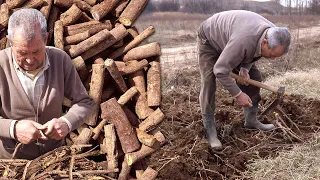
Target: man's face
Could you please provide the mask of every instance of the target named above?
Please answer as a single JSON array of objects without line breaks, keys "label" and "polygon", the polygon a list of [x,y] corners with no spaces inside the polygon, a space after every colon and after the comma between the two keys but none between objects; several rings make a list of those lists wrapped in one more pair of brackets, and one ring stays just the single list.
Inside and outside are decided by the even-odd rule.
[{"label": "man's face", "polygon": [[262,57],[273,59],[274,59],[283,55],[284,53],[284,49],[282,45],[280,45],[272,49],[269,49],[268,44],[268,42],[265,38],[262,43],[261,49],[261,53]]},{"label": "man's face", "polygon": [[31,71],[35,70],[41,66],[45,58],[45,48],[46,42],[42,37],[40,29],[38,31],[33,39],[29,41],[25,40],[24,34],[21,29],[16,29],[13,36],[13,39],[11,39],[11,45],[14,56],[18,65],[23,69],[27,71]]}]

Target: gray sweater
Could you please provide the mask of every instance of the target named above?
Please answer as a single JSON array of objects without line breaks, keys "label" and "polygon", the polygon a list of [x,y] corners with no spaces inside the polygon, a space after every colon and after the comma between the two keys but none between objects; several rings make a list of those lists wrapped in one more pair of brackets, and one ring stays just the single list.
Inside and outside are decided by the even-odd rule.
[{"label": "gray sweater", "polygon": [[[70,58],[65,52],[53,47],[46,47],[46,51],[51,66],[44,72],[45,76],[45,84],[42,95],[40,98],[38,117],[38,123],[43,124],[54,118],[59,118],[62,114],[62,106],[63,98],[66,97],[72,101],[72,106],[65,116],[69,120],[72,125],[73,130],[77,128],[86,120],[93,110],[94,104],[93,100],[87,93]],[[21,84],[14,68],[12,57],[11,48],[7,48],[7,49],[0,51],[0,119],[1,124],[0,131],[0,158],[10,158],[17,143],[17,140],[11,139],[9,131],[11,120],[35,120],[36,112]],[[22,146],[15,157],[22,158],[32,159],[61,145],[63,141],[50,140],[39,140],[39,143],[43,144],[43,146],[36,145],[34,142],[30,144]]]},{"label": "gray sweater", "polygon": [[200,29],[204,34],[209,42],[217,51],[220,55],[215,65],[213,70],[216,77],[225,88],[230,92],[232,96],[237,96],[241,91],[229,74],[233,69],[240,65],[242,67],[250,69],[252,65],[254,56],[258,46],[260,48],[259,41],[265,29],[276,26],[263,17],[253,12],[241,10],[233,10],[219,13],[216,14],[206,20],[201,24]]}]

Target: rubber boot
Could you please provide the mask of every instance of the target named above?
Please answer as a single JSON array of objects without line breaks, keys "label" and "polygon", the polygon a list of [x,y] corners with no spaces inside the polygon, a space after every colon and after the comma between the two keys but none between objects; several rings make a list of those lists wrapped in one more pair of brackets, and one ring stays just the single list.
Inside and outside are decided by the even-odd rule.
[{"label": "rubber boot", "polygon": [[216,125],[216,124],[215,120],[214,115],[202,115],[204,127],[205,128],[209,143],[211,147],[212,148],[217,149],[221,149],[222,147],[222,145],[220,141],[217,136]]},{"label": "rubber boot", "polygon": [[269,131],[274,129],[276,127],[272,124],[264,124],[257,120],[258,108],[258,104],[256,103],[254,103],[252,107],[245,107],[244,110],[245,121],[244,125],[246,128],[253,129],[258,129],[264,131]]}]

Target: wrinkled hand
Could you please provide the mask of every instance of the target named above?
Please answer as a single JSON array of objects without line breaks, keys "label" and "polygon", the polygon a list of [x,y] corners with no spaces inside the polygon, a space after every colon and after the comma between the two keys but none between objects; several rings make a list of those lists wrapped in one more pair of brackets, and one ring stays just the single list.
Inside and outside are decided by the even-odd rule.
[{"label": "wrinkled hand", "polygon": [[252,101],[250,97],[246,94],[242,92],[239,96],[236,97],[237,104],[243,107],[251,107],[252,105]]},{"label": "wrinkled hand", "polygon": [[43,126],[47,127],[46,128],[45,135],[51,138],[51,139],[60,140],[66,136],[69,132],[69,128],[67,124],[64,120],[55,118],[54,118],[43,125]]},{"label": "wrinkled hand", "polygon": [[28,120],[19,120],[21,121],[17,121],[14,128],[16,140],[17,140],[23,144],[28,144],[38,139],[48,140],[47,139],[47,137],[43,136],[40,132],[40,131],[45,129],[46,128],[42,125],[34,121]]},{"label": "wrinkled hand", "polygon": [[249,71],[247,69],[243,68],[241,68],[239,72],[239,76],[243,77],[242,78],[238,78],[237,81],[238,84],[244,85],[248,86],[249,85],[248,82],[247,84],[245,80],[250,79]]}]

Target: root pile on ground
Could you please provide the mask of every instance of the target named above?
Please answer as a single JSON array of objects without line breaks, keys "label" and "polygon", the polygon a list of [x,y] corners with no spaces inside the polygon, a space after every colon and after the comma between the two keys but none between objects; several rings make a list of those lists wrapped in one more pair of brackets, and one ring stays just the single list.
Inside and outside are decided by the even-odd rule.
[{"label": "root pile on ground", "polygon": [[[0,160],[1,168],[0,167],[3,177],[14,177],[14,179],[62,179],[64,178],[69,179],[69,177],[76,176],[80,178],[94,178],[99,176],[104,178],[108,174],[114,173],[120,171],[116,168],[112,169],[104,169],[107,164],[105,161],[99,162],[95,162],[86,158],[89,157],[98,156],[102,153],[98,150],[94,150],[84,153],[80,153],[79,148],[81,149],[81,146],[62,146],[37,158],[33,160],[11,159],[4,159]],[[76,170],[76,172],[72,171]]]},{"label": "root pile on ground", "polygon": [[[151,156],[149,160],[155,169],[160,170],[159,177],[163,179],[229,179],[244,178],[243,173],[249,160],[267,157],[272,157],[276,156],[279,150],[288,150],[301,141],[306,141],[313,136],[313,133],[319,131],[320,127],[319,121],[320,119],[320,101],[313,99],[307,99],[302,96],[290,95],[285,96],[281,109],[277,110],[277,117],[274,112],[262,117],[263,122],[271,122],[276,124],[275,120],[277,119],[283,127],[277,126],[276,130],[269,132],[265,132],[254,130],[248,130],[243,127],[244,119],[242,109],[238,107],[228,93],[223,88],[218,87],[217,93],[216,110],[217,128],[219,133],[219,137],[225,148],[221,151],[215,151],[210,149],[205,139],[205,132],[203,128],[198,100],[200,82],[200,77],[197,69],[191,69],[187,70],[180,70],[170,78],[163,76],[165,90],[164,91],[162,107],[167,117],[160,127],[170,142],[156,153]],[[271,94],[262,99],[260,110],[272,101],[274,97]]]}]

